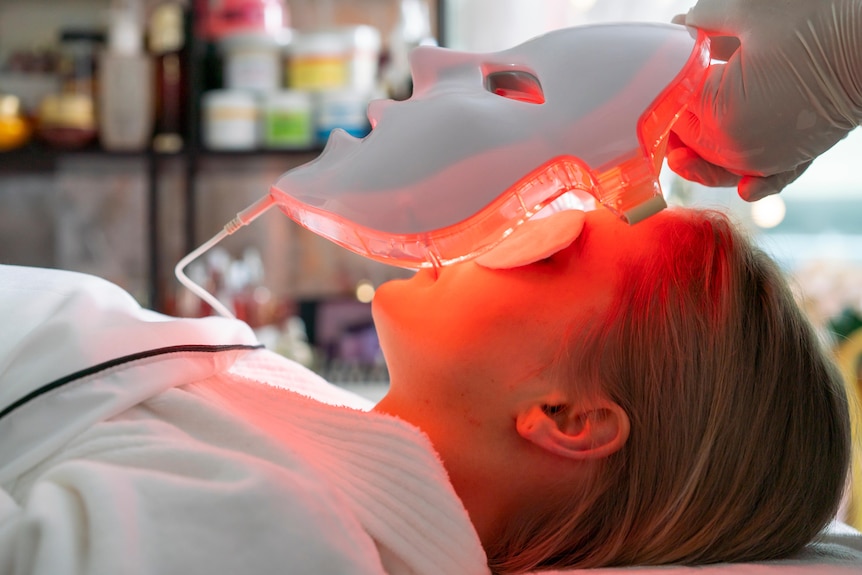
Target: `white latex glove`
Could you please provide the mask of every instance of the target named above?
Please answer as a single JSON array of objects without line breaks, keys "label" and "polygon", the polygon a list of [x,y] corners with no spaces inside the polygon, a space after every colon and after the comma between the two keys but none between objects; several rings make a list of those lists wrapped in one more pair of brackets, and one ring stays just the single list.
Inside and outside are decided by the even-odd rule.
[{"label": "white latex glove", "polygon": [[738,186],[739,195],[750,202],[780,191],[803,173],[815,158],[830,148],[862,122],[862,0],[700,0],[688,13],[673,20],[706,31],[712,38],[712,57],[726,62],[711,65],[700,97],[674,125],[669,144],[668,164],[675,172],[690,180],[710,186]]}]

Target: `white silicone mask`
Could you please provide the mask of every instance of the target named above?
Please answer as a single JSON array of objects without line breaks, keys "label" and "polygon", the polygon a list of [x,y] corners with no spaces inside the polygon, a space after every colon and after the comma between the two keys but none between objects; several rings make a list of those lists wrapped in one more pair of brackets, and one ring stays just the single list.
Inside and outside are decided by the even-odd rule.
[{"label": "white silicone mask", "polygon": [[476,54],[420,46],[411,55],[414,93],[407,101],[372,101],[367,110],[373,131],[361,140],[335,130],[319,158],[283,174],[269,192],[282,211],[303,226],[361,255],[390,264],[414,268],[446,264],[478,256],[500,244],[516,228],[567,191],[575,198],[571,207],[587,208],[594,199],[631,224],[665,207],[658,180],[667,133],[697,86],[709,61],[707,40],[680,26],[657,24],[617,24],[576,27],[552,32],[500,53]]}]

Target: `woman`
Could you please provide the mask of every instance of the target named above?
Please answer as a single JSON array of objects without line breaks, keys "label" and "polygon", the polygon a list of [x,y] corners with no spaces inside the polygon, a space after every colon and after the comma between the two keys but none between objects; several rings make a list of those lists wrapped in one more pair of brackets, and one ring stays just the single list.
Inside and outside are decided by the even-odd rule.
[{"label": "woman", "polygon": [[374,316],[391,375],[390,391],[373,409],[288,361],[258,349],[245,325],[224,319],[178,320],[137,309],[127,295],[102,280],[63,272],[0,267],[0,311],[8,321],[0,348],[0,560],[15,573],[113,573],[133,566],[137,573],[205,572],[210,573],[515,573],[551,567],[747,561],[782,557],[799,550],[834,516],[847,472],[849,445],[847,405],[840,382],[774,265],[740,236],[723,215],[671,209],[631,228],[604,211],[588,212],[581,234],[516,265],[491,253],[482,259],[382,285],[373,303]]},{"label": "woman", "polygon": [[719,213],[672,210],[629,228],[604,211],[589,212],[582,232],[571,246],[544,260],[511,270],[491,270],[475,264],[445,268],[436,280],[422,273],[407,282],[384,284],[374,299],[375,320],[391,375],[391,390],[376,408],[410,421],[428,433],[479,533],[493,569],[503,573],[546,566],[593,566],[769,560],[798,551],[833,517],[845,482],[849,448],[847,410],[841,380],[797,306],[778,269]]}]

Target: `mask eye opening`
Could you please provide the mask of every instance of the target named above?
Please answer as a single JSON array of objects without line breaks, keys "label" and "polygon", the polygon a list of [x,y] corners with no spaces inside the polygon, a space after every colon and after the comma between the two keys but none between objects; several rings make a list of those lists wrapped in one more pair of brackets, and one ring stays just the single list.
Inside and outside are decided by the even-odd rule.
[{"label": "mask eye opening", "polygon": [[545,101],[540,82],[533,74],[523,71],[500,71],[488,74],[485,79],[485,87],[487,91],[505,98],[533,104],[543,104]]}]

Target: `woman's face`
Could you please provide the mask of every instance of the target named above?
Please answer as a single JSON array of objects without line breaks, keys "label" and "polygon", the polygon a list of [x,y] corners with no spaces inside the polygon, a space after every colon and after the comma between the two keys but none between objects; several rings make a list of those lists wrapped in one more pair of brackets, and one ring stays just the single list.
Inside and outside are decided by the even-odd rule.
[{"label": "woman's face", "polygon": [[392,281],[380,287],[373,301],[374,318],[391,377],[391,385],[382,410],[395,413],[426,431],[437,445],[444,440],[459,442],[484,428],[509,424],[519,404],[530,396],[533,385],[557,362],[570,332],[588,326],[604,313],[618,287],[622,262],[652,248],[653,227],[666,216],[666,212],[634,226],[623,223],[604,209],[588,212],[582,233],[569,246],[543,260],[511,269],[488,269],[472,261],[443,268],[437,277],[433,271],[423,270],[409,279]]}]

